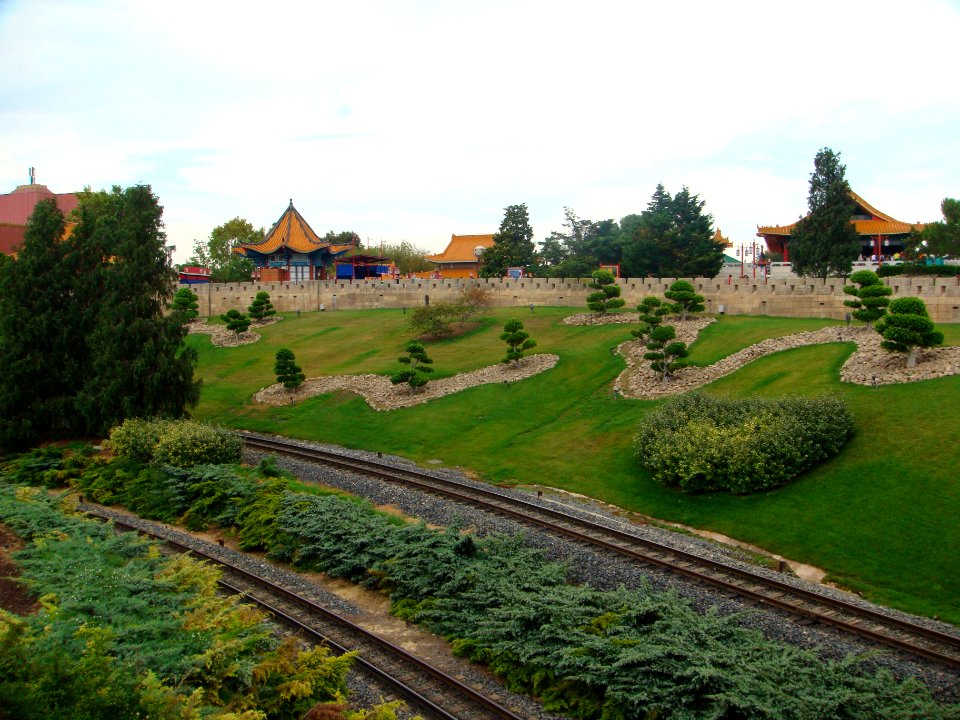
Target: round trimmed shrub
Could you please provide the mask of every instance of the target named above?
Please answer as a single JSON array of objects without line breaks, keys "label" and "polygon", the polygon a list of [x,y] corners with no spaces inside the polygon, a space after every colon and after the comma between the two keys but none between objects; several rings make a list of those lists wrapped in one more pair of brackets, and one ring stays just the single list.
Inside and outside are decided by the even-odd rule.
[{"label": "round trimmed shrub", "polygon": [[109,445],[115,455],[129,457],[143,463],[148,463],[152,460],[155,447],[166,426],[173,421],[138,418],[128,418],[120,425],[113,427],[109,434]]},{"label": "round trimmed shrub", "polygon": [[186,468],[202,464],[222,464],[239,462],[242,446],[241,438],[221,428],[188,420],[128,419],[110,431],[110,445],[116,455],[129,457],[140,462]]},{"label": "round trimmed shrub", "polygon": [[790,397],[774,399],[757,398],[735,399],[718,398],[696,392],[677,396],[649,413],[641,422],[635,440],[635,451],[639,460],[662,485],[679,487],[689,493],[719,490],[748,493],[783,485],[813,465],[837,454],[853,433],[852,417],[841,400],[826,396],[815,398]]}]

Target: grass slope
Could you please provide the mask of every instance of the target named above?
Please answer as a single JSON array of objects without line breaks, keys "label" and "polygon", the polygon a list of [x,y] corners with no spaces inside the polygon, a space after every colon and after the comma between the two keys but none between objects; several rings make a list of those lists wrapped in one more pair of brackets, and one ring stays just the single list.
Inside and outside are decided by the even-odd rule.
[{"label": "grass slope", "polygon": [[[305,314],[262,329],[263,341],[238,348],[214,348],[206,335],[187,338],[200,354],[198,372],[205,382],[196,417],[231,426],[401,454],[423,461],[434,458],[475,470],[491,482],[539,483],[587,494],[635,511],[721,532],[828,570],[833,578],[877,601],[960,623],[960,532],[955,521],[960,512],[960,376],[906,385],[865,388],[839,383],[839,368],[855,347],[849,342],[802,348],[765,357],[708,386],[706,391],[732,395],[839,394],[846,398],[856,419],[857,434],[838,458],[810,472],[787,488],[747,497],[712,494],[691,497],[657,485],[633,460],[631,442],[636,423],[655,402],[614,397],[611,384],[625,364],[609,350],[630,337],[630,325],[575,327],[559,323],[570,308],[506,309],[459,337],[427,344],[438,377],[497,363],[506,347],[498,338],[504,321],[515,314],[539,343],[535,350],[561,356],[555,369],[519,383],[475,388],[425,404],[387,413],[376,413],[359,397],[344,392],[317,397],[298,405],[278,408],[252,405],[251,394],[273,382],[273,355],[283,345],[294,351],[307,376],[393,371],[409,333],[403,313],[389,310]],[[704,366],[762,339],[823,327],[831,321],[727,316],[708,328],[694,344],[691,360]],[[960,344],[960,325],[942,326],[949,344]],[[777,442],[775,437],[757,437],[757,442]]]}]

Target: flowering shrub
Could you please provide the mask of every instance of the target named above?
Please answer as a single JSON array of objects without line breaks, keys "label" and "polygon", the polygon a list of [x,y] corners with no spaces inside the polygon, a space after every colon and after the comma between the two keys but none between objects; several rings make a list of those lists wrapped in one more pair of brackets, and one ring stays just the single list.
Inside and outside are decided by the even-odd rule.
[{"label": "flowering shrub", "polygon": [[688,393],[666,402],[643,419],[635,439],[635,454],[657,481],[668,486],[678,486],[688,493],[725,489],[738,493],[747,493],[783,485],[818,462],[836,455],[853,433],[853,421],[843,402],[833,397],[765,399],[761,398],[737,399],[716,398],[699,393]]},{"label": "flowering shrub", "polygon": [[121,425],[112,429],[110,435],[110,443],[115,454],[130,457],[139,461],[185,468],[200,464],[217,464],[239,462],[243,439],[223,429],[192,421],[128,419]]}]

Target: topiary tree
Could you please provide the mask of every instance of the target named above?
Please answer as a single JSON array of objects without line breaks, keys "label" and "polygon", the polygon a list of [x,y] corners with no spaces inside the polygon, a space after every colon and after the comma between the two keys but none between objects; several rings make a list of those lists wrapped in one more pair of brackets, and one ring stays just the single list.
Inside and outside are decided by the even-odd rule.
[{"label": "topiary tree", "polygon": [[523,352],[536,346],[536,341],[530,338],[528,333],[523,330],[523,324],[518,318],[511,318],[504,324],[504,332],[500,334],[500,339],[505,341],[508,346],[507,352],[502,362],[507,363],[512,362],[519,362],[523,357]]},{"label": "topiary tree", "polygon": [[398,361],[406,366],[391,377],[391,383],[396,384],[407,383],[410,387],[411,392],[425,385],[429,380],[420,373],[427,374],[432,373],[434,369],[428,366],[434,362],[427,355],[423,344],[418,341],[410,341],[405,347],[406,356],[399,357]]},{"label": "topiary tree", "polygon": [[663,316],[669,313],[672,307],[668,305],[664,305],[660,299],[653,296],[646,296],[638,306],[639,319],[641,324],[639,329],[631,330],[632,335],[641,341],[645,342],[654,328],[661,324]]},{"label": "topiary tree", "polygon": [[943,333],[935,329],[933,322],[929,319],[925,304],[921,299],[912,297],[894,299],[889,305],[888,314],[878,320],[874,328],[885,338],[880,346],[891,351],[907,353],[906,368],[915,367],[917,352],[922,347],[929,347],[942,344],[944,339]]},{"label": "topiary tree", "polygon": [[265,291],[261,291],[257,293],[253,302],[248,308],[250,318],[259,321],[276,314],[275,310],[271,303],[269,294]]},{"label": "topiary tree", "polygon": [[172,312],[186,322],[197,318],[199,314],[198,310],[199,306],[198,297],[189,287],[182,287],[176,292],[171,305]]},{"label": "topiary tree", "polygon": [[646,345],[648,352],[644,354],[645,359],[651,360],[651,369],[660,374],[662,382],[665,386],[673,372],[689,365],[684,359],[690,355],[685,343],[679,341],[669,342],[676,337],[675,327],[671,326],[658,325],[650,330],[649,339]]},{"label": "topiary tree", "polygon": [[249,317],[236,309],[232,309],[219,317],[226,323],[227,329],[235,332],[238,337],[249,328],[251,321]]},{"label": "topiary tree", "polygon": [[274,371],[278,382],[283,384],[288,390],[292,390],[302,384],[305,379],[305,376],[301,368],[295,361],[295,356],[293,352],[286,348],[281,348],[276,351]]},{"label": "topiary tree", "polygon": [[597,270],[592,273],[594,280],[589,286],[597,291],[587,296],[587,305],[589,309],[599,314],[603,314],[610,310],[621,307],[626,303],[621,297],[621,288],[616,283],[616,279],[610,271],[604,270]]},{"label": "topiary tree", "polygon": [[692,284],[686,281],[678,280],[671,284],[670,288],[664,293],[665,297],[673,302],[676,309],[681,315],[681,320],[685,322],[688,313],[696,313],[701,312],[705,309],[704,302],[704,296],[697,294]]},{"label": "topiary tree", "polygon": [[883,283],[875,272],[868,270],[861,270],[851,274],[849,280],[856,285],[843,286],[844,293],[855,296],[857,300],[845,300],[843,305],[854,308],[853,317],[866,323],[869,329],[872,323],[885,315],[890,301],[888,296],[892,294],[892,289]]}]

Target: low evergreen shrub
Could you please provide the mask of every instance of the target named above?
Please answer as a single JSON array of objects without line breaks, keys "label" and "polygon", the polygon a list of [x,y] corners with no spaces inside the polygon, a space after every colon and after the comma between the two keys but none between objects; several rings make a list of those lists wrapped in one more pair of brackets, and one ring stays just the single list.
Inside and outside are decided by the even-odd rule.
[{"label": "low evergreen shrub", "polygon": [[853,433],[852,417],[841,400],[831,397],[808,398],[792,397],[773,399],[725,399],[694,392],[672,398],[645,416],[635,437],[635,455],[660,484],[679,487],[686,492],[725,490],[737,493],[749,493],[783,485],[813,465],[837,454]]}]

